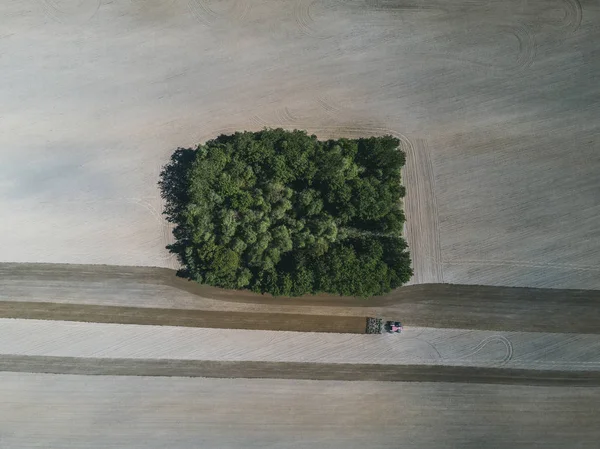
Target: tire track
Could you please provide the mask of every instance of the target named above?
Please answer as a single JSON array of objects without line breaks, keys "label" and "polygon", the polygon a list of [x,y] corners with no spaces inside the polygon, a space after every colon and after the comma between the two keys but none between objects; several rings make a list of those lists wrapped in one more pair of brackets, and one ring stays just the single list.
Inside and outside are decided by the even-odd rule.
[{"label": "tire track", "polygon": [[215,11],[211,6],[211,0],[188,0],[188,8],[192,15],[200,22],[209,26],[215,26],[224,20],[231,22],[242,22],[248,14],[251,4],[249,0],[232,0],[233,4],[224,12]]},{"label": "tire track", "polygon": [[367,0],[372,9],[384,11],[413,11],[436,10],[447,12],[451,12],[457,9],[461,10],[466,9],[487,8],[492,5],[492,0],[462,0],[450,3],[446,1],[426,0],[395,0],[391,1],[387,0]]},{"label": "tire track", "polygon": [[318,0],[296,0],[293,7],[293,13],[294,19],[301,33],[307,36],[323,40],[332,38],[334,35],[325,33],[321,30],[317,30],[315,26],[315,21],[311,13],[310,9]]},{"label": "tire track", "polygon": [[410,339],[408,340],[410,341],[415,341],[424,344],[432,351],[433,355],[430,359],[437,362],[443,363],[444,358],[436,347],[435,345],[430,342],[420,338],[415,337]]},{"label": "tire track", "polygon": [[[533,359],[539,359],[540,357],[544,357],[556,351],[566,347],[582,339],[582,336],[578,335],[573,335],[569,336],[562,336],[560,340],[539,347],[535,347],[525,352],[524,350],[521,351],[522,355],[514,362],[527,362]],[[550,362],[543,361],[537,363],[549,364],[547,363],[555,364],[560,363],[577,364],[581,363],[590,364],[597,364],[600,362],[558,362],[554,361]]]},{"label": "tire track", "polygon": [[[151,202],[141,198],[127,198],[123,200],[134,204],[148,211],[156,221],[160,229],[163,250],[167,253],[163,255],[165,260],[173,266],[176,260],[176,256],[168,251],[165,246],[175,242],[172,237],[172,233],[174,226],[166,220],[166,219],[162,214]],[[161,199],[155,199],[155,201],[163,203]]]},{"label": "tire track", "polygon": [[252,124],[257,126],[261,128],[261,129],[265,128],[269,128],[269,127],[268,123],[259,116],[258,115],[254,115],[249,119]]},{"label": "tire track", "polygon": [[288,107],[286,107],[276,109],[271,115],[269,113],[270,119],[263,118],[263,116],[255,115],[250,118],[250,122],[254,125],[259,126],[261,129],[266,128],[275,128],[279,127],[288,128],[292,126],[299,121],[298,117],[291,112]]},{"label": "tire track", "polygon": [[199,137],[193,139],[200,143],[192,145],[192,149],[195,149],[199,145],[204,145],[207,141],[215,139],[223,134],[228,135],[234,134],[236,132],[240,132],[240,127],[234,127],[230,126],[216,129],[199,135]]},{"label": "tire track", "polygon": [[533,34],[529,28],[523,25],[516,25],[514,26],[507,26],[501,27],[506,31],[516,37],[519,43],[519,50],[516,63],[515,70],[519,71],[527,68],[532,65],[536,55],[537,46]]},{"label": "tire track", "polygon": [[163,214],[149,201],[163,201],[152,197],[123,197],[117,198],[94,200],[69,200],[57,202],[42,202],[39,204],[64,205],[74,204],[87,206],[94,210],[100,204],[126,204],[133,205],[149,213],[160,227],[159,236],[150,241],[161,240],[164,252],[163,257],[165,261],[171,264],[170,268],[177,269],[178,264],[175,256],[165,249],[166,245],[173,243],[172,234],[173,226],[165,220],[167,219],[161,215]]},{"label": "tire track", "polygon": [[439,226],[434,174],[429,148],[424,140],[415,140],[415,147],[411,145],[403,172],[404,183],[407,187],[404,202],[406,217],[405,228],[413,265],[413,283],[443,283],[443,274]]},{"label": "tire track", "polygon": [[[449,358],[443,355],[437,348],[434,343],[419,337],[424,331],[421,331],[417,336],[406,339],[410,341],[416,340],[428,344],[435,352],[438,355],[430,358],[427,362],[429,364],[454,365],[459,365],[464,366],[465,363],[469,363],[474,364],[483,362],[476,362],[472,360],[472,358],[483,351],[486,346],[496,341],[502,343],[506,349],[506,353],[500,360],[496,360],[492,362],[495,366],[500,366],[505,365],[513,359],[513,346],[512,342],[502,335],[493,335],[485,338],[468,353],[462,356]],[[476,367],[480,365],[472,365]]]},{"label": "tire track", "polygon": [[565,13],[565,17],[563,22],[563,26],[567,28],[572,32],[576,32],[579,28],[581,24],[583,16],[583,9],[581,5],[580,0],[563,0],[563,6]]},{"label": "tire track", "polygon": [[454,259],[441,260],[443,264],[454,265],[484,265],[499,266],[516,267],[539,268],[564,269],[579,271],[593,271],[600,272],[600,267],[598,266],[568,264],[546,263],[539,263],[523,261],[509,260],[484,260],[470,259],[468,260]]},{"label": "tire track", "polygon": [[[166,202],[164,198],[163,199],[158,188],[155,191],[155,197],[154,201],[159,205],[159,212],[155,207],[151,205],[154,214],[158,214],[158,217],[155,215],[155,217],[162,227],[163,243],[165,254],[165,261],[169,264],[169,268],[177,270],[181,267],[177,255],[170,252],[166,247],[171,244],[175,243],[175,240],[173,232],[175,228],[175,224],[169,222],[163,212],[165,209]],[[156,165],[153,179],[155,180],[160,179],[160,174],[163,168],[163,163]]]},{"label": "tire track", "polygon": [[297,117],[293,115],[287,107],[283,107],[285,108],[277,109],[275,112],[276,117],[278,122],[279,123],[284,126],[296,123],[299,119]]},{"label": "tire track", "polygon": [[[466,58],[455,55],[431,52],[415,52],[414,54],[465,63],[490,69],[499,69],[503,71],[514,71],[518,72],[531,66],[535,58],[537,45],[533,34],[529,27],[524,24],[508,24],[504,25],[493,25],[483,28],[487,32],[490,27],[513,36],[518,40],[519,48],[515,63],[503,64]],[[409,1],[403,5],[396,2],[389,6],[385,5],[385,0],[376,0],[374,10],[417,11],[436,10],[445,13],[453,13],[456,9],[463,10],[470,10],[480,8],[489,8],[492,4],[491,0],[463,0],[458,5],[454,3],[450,6],[447,2],[438,2],[429,0],[419,1]],[[581,6],[578,0],[563,0],[566,12],[565,25],[577,30],[581,21]],[[472,31],[467,30],[468,34],[473,35]]]},{"label": "tire track", "polygon": [[506,337],[499,335],[495,335],[486,338],[481,342],[468,354],[456,360],[460,361],[469,359],[481,352],[486,346],[492,342],[497,341],[502,343],[506,348],[506,354],[500,361],[494,362],[499,365],[504,365],[510,361],[513,357],[513,346],[511,342]]},{"label": "tire track", "polygon": [[319,37],[316,32],[311,25],[314,21],[310,14],[310,6],[317,0],[296,0],[295,4],[294,2],[293,13],[294,19],[300,30],[304,34],[308,36],[315,37],[315,36]]},{"label": "tire track", "polygon": [[323,95],[321,96],[317,96],[316,99],[317,104],[327,113],[332,115],[337,116],[342,112],[344,108],[338,104],[328,96]]},{"label": "tire track", "polygon": [[60,7],[58,2],[55,0],[38,0],[46,15],[51,19],[57,22],[65,24],[82,24],[88,22],[97,12],[100,7],[100,0],[84,0],[78,1],[74,7]]},{"label": "tire track", "polygon": [[[529,27],[523,24],[517,25],[498,25],[494,27],[497,31],[514,37],[518,43],[518,48],[514,62],[494,62],[462,57],[449,51],[444,51],[433,49],[429,51],[410,51],[411,54],[420,56],[426,58],[432,58],[439,59],[453,63],[461,63],[483,68],[499,76],[508,73],[517,74],[529,68],[534,62],[537,52],[537,44],[533,33]],[[468,38],[471,39],[472,35],[476,34],[475,30],[465,30],[461,35],[467,34]],[[451,36],[446,40],[449,42],[456,41],[458,35]],[[461,48],[467,46],[464,43]]]},{"label": "tire track", "polygon": [[143,10],[144,12],[149,11],[153,13],[164,13],[170,10],[172,7],[178,0],[129,0],[135,8],[141,11]]}]

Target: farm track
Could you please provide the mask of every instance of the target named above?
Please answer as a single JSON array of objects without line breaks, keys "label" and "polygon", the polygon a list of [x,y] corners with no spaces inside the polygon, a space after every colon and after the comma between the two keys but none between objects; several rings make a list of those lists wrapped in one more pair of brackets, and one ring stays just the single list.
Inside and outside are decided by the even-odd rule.
[{"label": "farm track", "polygon": [[[133,319],[144,320],[147,308],[160,310],[157,316],[147,318],[157,324],[194,322],[194,309],[209,309],[218,311],[257,312],[268,313],[273,320],[273,312],[309,315],[346,315],[362,317],[375,313],[381,316],[400,319],[409,326],[537,332],[582,333],[600,334],[600,291],[519,288],[437,284],[427,284],[402,287],[385,296],[365,300],[324,295],[300,298],[274,298],[243,291],[224,290],[201,285],[176,277],[174,269],[93,265],[21,264],[1,263],[0,267],[0,296],[3,317],[25,318],[29,316],[39,318],[54,316],[58,318],[70,308],[55,304],[39,305],[50,302],[77,305],[72,313],[90,321],[98,319],[119,319],[106,315],[102,308],[98,308],[99,317],[85,316],[84,306],[124,306]],[[156,323],[163,316],[165,323]]]},{"label": "farm track", "polygon": [[600,372],[568,372],[518,369],[411,365],[333,364],[317,363],[201,361],[192,360],[120,359],[3,355],[0,359],[0,371],[55,374],[130,376],[187,377],[273,379],[324,380],[403,382],[464,382],[484,384],[525,385],[538,386],[600,386]]}]

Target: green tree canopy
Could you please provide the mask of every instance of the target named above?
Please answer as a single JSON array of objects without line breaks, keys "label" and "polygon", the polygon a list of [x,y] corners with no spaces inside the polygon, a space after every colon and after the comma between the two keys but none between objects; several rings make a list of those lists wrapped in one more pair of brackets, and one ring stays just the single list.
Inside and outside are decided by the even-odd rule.
[{"label": "green tree canopy", "polygon": [[238,132],[232,135],[222,135],[194,149],[178,149],[163,169],[159,183],[166,204],[164,213],[169,221],[175,224],[174,234],[176,242],[167,248],[179,258],[183,268],[179,273],[198,282],[226,288],[249,288],[256,292],[295,296],[310,293],[324,292],[365,297],[386,293],[408,281],[412,274],[407,246],[402,237],[404,215],[400,205],[405,190],[401,184],[400,171],[406,157],[399,148],[400,140],[391,136],[321,141],[301,130],[266,129],[258,132]]}]

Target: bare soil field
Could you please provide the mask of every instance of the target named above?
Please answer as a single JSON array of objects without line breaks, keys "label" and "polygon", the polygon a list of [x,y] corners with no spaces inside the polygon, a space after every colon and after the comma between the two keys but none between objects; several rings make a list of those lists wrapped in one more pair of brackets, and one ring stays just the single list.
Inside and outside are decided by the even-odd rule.
[{"label": "bare soil field", "polygon": [[[406,328],[402,334],[365,335],[320,332],[318,323],[314,323],[313,332],[300,332],[234,329],[215,329],[166,326],[12,319],[0,319],[0,355],[43,356],[74,358],[186,360],[282,362],[324,364],[461,366],[506,368],[508,374],[511,370],[594,371],[600,373],[600,336],[594,335],[475,331],[460,329]],[[264,329],[278,328],[278,322],[263,322]],[[307,316],[305,328],[309,328],[312,318]]]},{"label": "bare soil field", "polygon": [[600,438],[600,418],[596,412],[600,397],[600,388],[589,388],[438,383],[345,382],[333,381],[132,377],[0,373],[0,433],[4,447],[19,449],[40,446],[53,449],[110,448],[144,449],[173,448],[280,448],[379,449],[404,446],[432,449],[464,448],[471,449],[561,449],[568,447],[595,449]]},{"label": "bare soil field", "polygon": [[159,170],[175,147],[192,145],[223,132],[274,126],[307,129],[322,137],[392,133],[400,137],[407,154],[406,233],[416,269],[413,283],[450,283],[559,288],[600,289],[600,177],[600,120],[600,55],[598,51],[600,8],[595,0],[421,1],[317,0],[243,1],[168,0],[164,1],[34,0],[0,3],[0,209],[4,211],[0,226],[0,261],[137,265],[176,268],[176,262],[163,248],[171,239],[170,227],[164,222],[156,183]]},{"label": "bare soil field", "polygon": [[[598,334],[600,327],[600,291],[492,287],[456,285],[416,285],[400,288],[386,296],[367,300],[327,296],[318,296],[298,298],[275,298],[239,291],[231,291],[203,286],[176,277],[173,270],[157,268],[85,265],[0,263],[0,317],[51,319],[74,319],[78,316],[85,321],[102,321],[155,324],[159,319],[162,324],[185,325],[186,321],[200,323],[194,319],[194,310],[363,317],[378,316],[401,320],[405,325],[412,326],[514,331]],[[110,306],[118,308],[62,307],[58,304]],[[143,308],[162,309],[144,312]],[[94,313],[85,318],[93,309]]]},{"label": "bare soil field", "polygon": [[[386,448],[403,446],[424,448],[597,449],[600,438],[598,355],[600,268],[600,26],[600,6],[596,0],[281,0],[25,0],[0,1],[0,263],[0,316],[173,324],[178,328],[126,325],[0,320],[3,350],[0,367],[0,448],[95,448]],[[303,128],[323,138],[394,134],[406,152],[406,232],[415,271],[413,285],[368,302],[330,297],[278,299],[203,287],[174,278],[177,262],[164,248],[173,239],[164,217],[156,180],[172,151],[229,132],[267,127]],[[407,340],[330,333],[316,335],[193,328],[233,320],[248,312],[260,314],[261,326],[296,325],[303,331],[330,324],[332,332],[351,329],[365,315],[399,318],[407,325]],[[224,360],[209,361],[211,346]],[[17,262],[79,265],[21,265]],[[205,377],[246,377],[255,379],[210,379]],[[492,330],[478,333],[452,328]]]}]

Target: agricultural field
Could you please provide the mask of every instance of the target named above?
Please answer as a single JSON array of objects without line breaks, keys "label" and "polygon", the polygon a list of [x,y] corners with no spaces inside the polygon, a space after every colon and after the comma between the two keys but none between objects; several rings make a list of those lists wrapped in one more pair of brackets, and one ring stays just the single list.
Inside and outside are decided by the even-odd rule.
[{"label": "agricultural field", "polygon": [[274,126],[305,129],[323,138],[392,134],[400,139],[408,157],[404,172],[407,237],[415,271],[412,283],[440,282],[535,287],[600,289],[599,190],[600,149],[598,136],[600,55],[598,51],[600,7],[592,0],[467,1],[294,1],[270,2],[186,0],[167,1],[33,0],[29,2],[3,2],[0,6],[0,207],[7,212],[0,223],[0,261],[78,263],[177,267],[176,262],[163,247],[171,241],[171,230],[161,215],[162,204],[155,181],[174,148],[191,146],[225,132]]},{"label": "agricultural field", "polygon": [[[378,316],[399,319],[408,326],[513,331],[598,334],[600,330],[599,291],[491,287],[486,286],[434,285],[414,285],[401,288],[389,295],[365,301],[361,299],[322,295],[303,298],[289,298],[279,299],[241,291],[213,288],[176,277],[174,270],[144,267],[0,263],[0,317],[69,320],[173,325],[177,326],[200,325],[207,320],[201,316],[196,318],[198,311],[263,313],[267,322],[269,314],[295,314],[346,317]],[[314,324],[319,322],[319,318],[312,318]]]},{"label": "agricultural field", "polygon": [[[515,332],[468,331],[463,329],[408,328],[400,335],[360,335],[345,333],[318,333],[320,323],[306,315],[306,329],[314,322],[313,332],[295,332],[260,330],[192,328],[186,327],[100,323],[79,323],[63,321],[0,319],[0,354],[15,356],[55,357],[64,358],[180,361],[275,362],[315,364],[349,364],[360,365],[409,365],[485,367],[528,370],[557,371],[596,371],[597,378],[600,370],[600,335],[586,335]],[[271,327],[265,321],[265,329]]]},{"label": "agricultural field", "polygon": [[[5,448],[345,448],[597,448],[600,437],[600,226],[600,5],[597,0],[52,0],[0,1],[0,305],[0,447]],[[200,285],[174,277],[179,261],[164,248],[173,242],[172,227],[165,219],[158,183],[160,172],[176,148],[190,148],[226,133],[277,128],[305,130],[323,140],[393,135],[407,156],[402,170],[404,230],[414,273],[409,285],[369,301],[346,297],[279,298]],[[403,320],[403,335],[356,335],[366,315]],[[334,332],[273,332],[281,322],[295,323],[297,330]],[[257,314],[254,321],[231,322],[249,311]],[[239,329],[217,329],[219,323]]]},{"label": "agricultural field", "polygon": [[505,448],[528,449],[532,447],[594,449],[600,437],[600,419],[596,411],[600,396],[600,388],[544,387],[505,385],[473,385],[457,383],[413,383],[314,381],[259,379],[213,379],[130,377],[0,373],[0,433],[4,447],[29,448],[44,440],[44,447],[69,448],[138,448],[143,449],[204,447],[209,448],[312,448],[316,446],[348,449],[397,447],[398,442],[431,449],[462,448]]}]

